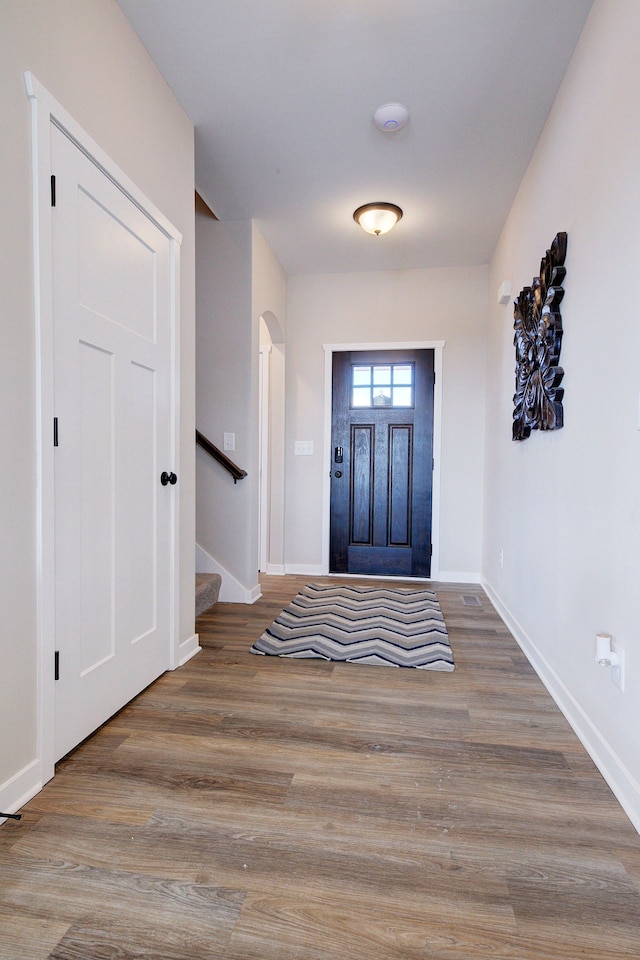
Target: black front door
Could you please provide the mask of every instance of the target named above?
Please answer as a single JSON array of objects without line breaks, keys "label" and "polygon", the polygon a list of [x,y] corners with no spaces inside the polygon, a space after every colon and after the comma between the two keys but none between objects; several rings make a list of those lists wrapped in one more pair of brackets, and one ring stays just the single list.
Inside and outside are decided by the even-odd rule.
[{"label": "black front door", "polygon": [[331,499],[330,531],[330,571],[337,573],[429,577],[431,564],[434,350],[334,352],[333,357]]}]

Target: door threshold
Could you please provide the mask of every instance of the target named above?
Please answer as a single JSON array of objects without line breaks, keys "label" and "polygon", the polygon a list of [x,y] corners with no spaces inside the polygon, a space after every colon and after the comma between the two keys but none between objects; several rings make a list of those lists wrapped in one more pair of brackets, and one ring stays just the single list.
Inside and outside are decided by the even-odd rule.
[{"label": "door threshold", "polygon": [[330,577],[350,578],[350,579],[386,581],[397,581],[408,582],[425,583],[434,582],[431,578],[425,577],[398,576],[390,575],[380,575],[330,572],[326,575]]}]

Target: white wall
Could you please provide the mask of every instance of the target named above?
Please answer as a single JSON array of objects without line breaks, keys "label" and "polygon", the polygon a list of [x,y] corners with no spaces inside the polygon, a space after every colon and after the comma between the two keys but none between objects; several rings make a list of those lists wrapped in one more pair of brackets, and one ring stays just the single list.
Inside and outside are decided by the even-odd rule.
[{"label": "white wall", "polygon": [[[597,0],[506,224],[491,265],[487,390],[487,434],[484,575],[490,592],[636,824],[640,828],[640,608],[638,545],[640,541],[640,435],[639,428],[640,354],[637,283],[640,254],[640,129],[636,121],[640,92],[640,4],[635,0]],[[557,231],[568,231],[561,364],[565,370],[565,427],[555,433],[534,432],[528,440],[514,444],[510,438],[515,366],[512,307],[496,307],[497,290],[503,279],[511,279],[514,295],[538,273],[540,260]],[[626,690],[623,694],[610,681],[609,671],[595,664],[595,635],[599,631],[609,631],[626,650]],[[504,567],[498,563],[500,549],[504,550]]]},{"label": "white wall", "polygon": [[[258,363],[260,340],[260,316],[270,313],[273,327],[284,331],[286,320],[286,279],[283,270],[252,221],[220,222],[205,217],[197,219],[197,333],[196,368],[198,429],[222,450],[224,433],[235,433],[235,450],[227,455],[249,474],[238,483],[202,450],[197,451],[197,497],[196,540],[205,553],[202,570],[210,557],[223,576],[221,599],[254,600],[258,595],[258,513],[259,491],[258,433]],[[283,510],[282,469],[276,462],[274,478],[274,523]],[[283,445],[276,435],[276,451]],[[282,383],[282,372],[275,383]]]},{"label": "white wall", "polygon": [[47,0],[4,0],[0,36],[0,107],[3,131],[0,158],[0,199],[4,240],[0,262],[1,301],[0,400],[3,411],[2,430],[3,471],[0,522],[2,549],[0,556],[0,663],[0,798],[13,805],[21,771],[30,770],[32,785],[37,780],[36,683],[35,375],[30,107],[22,74],[30,71],[183,235],[181,283],[181,430],[184,443],[178,468],[181,486],[181,541],[178,545],[181,585],[179,642],[193,635],[193,532],[194,528],[193,465],[194,392],[193,387],[194,267],[193,188],[193,128],[113,0],[67,0],[55,4]]},{"label": "white wall", "polygon": [[257,366],[258,345],[253,343],[251,278],[252,226],[251,221],[225,223],[198,218],[196,222],[197,269],[196,274],[196,354],[197,428],[222,451],[225,432],[235,434],[235,449],[227,455],[249,475],[235,484],[232,476],[199,448],[196,457],[196,538],[199,545],[247,592],[253,591],[257,583],[257,561],[254,478],[257,455],[254,451],[256,444],[257,397],[254,393],[254,352]]},{"label": "white wall", "polygon": [[[287,352],[286,561],[288,569],[318,571],[322,562],[322,496],[324,473],[330,468],[323,458],[324,424],[324,343],[357,343],[446,340],[444,348],[440,541],[440,570],[450,577],[479,578],[482,552],[482,521],[487,268],[482,266],[459,269],[434,269],[289,277]],[[294,440],[311,440],[314,444],[314,456],[295,457]]]}]

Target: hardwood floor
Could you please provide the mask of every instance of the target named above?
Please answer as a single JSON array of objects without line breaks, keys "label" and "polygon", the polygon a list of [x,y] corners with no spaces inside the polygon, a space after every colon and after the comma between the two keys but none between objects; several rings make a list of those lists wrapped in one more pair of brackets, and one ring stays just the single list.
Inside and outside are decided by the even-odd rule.
[{"label": "hardwood floor", "polygon": [[[0,827],[0,960],[106,960],[110,958],[169,960],[497,960],[636,960],[640,955],[640,838],[479,587],[436,585],[457,665],[453,674],[253,656],[248,649],[305,580],[264,577],[264,597],[253,606],[219,605],[197,622],[204,651],[175,673],[166,674],[60,764],[55,779],[23,810],[23,819]],[[480,597],[480,607],[464,605],[463,595]]]}]

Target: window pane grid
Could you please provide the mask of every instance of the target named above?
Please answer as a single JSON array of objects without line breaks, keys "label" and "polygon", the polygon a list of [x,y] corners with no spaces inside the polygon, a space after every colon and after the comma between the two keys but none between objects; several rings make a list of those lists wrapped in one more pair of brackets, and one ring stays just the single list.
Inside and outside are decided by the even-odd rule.
[{"label": "window pane grid", "polygon": [[412,407],[414,403],[413,393],[414,379],[414,364],[352,365],[351,405],[356,408],[379,407]]}]

